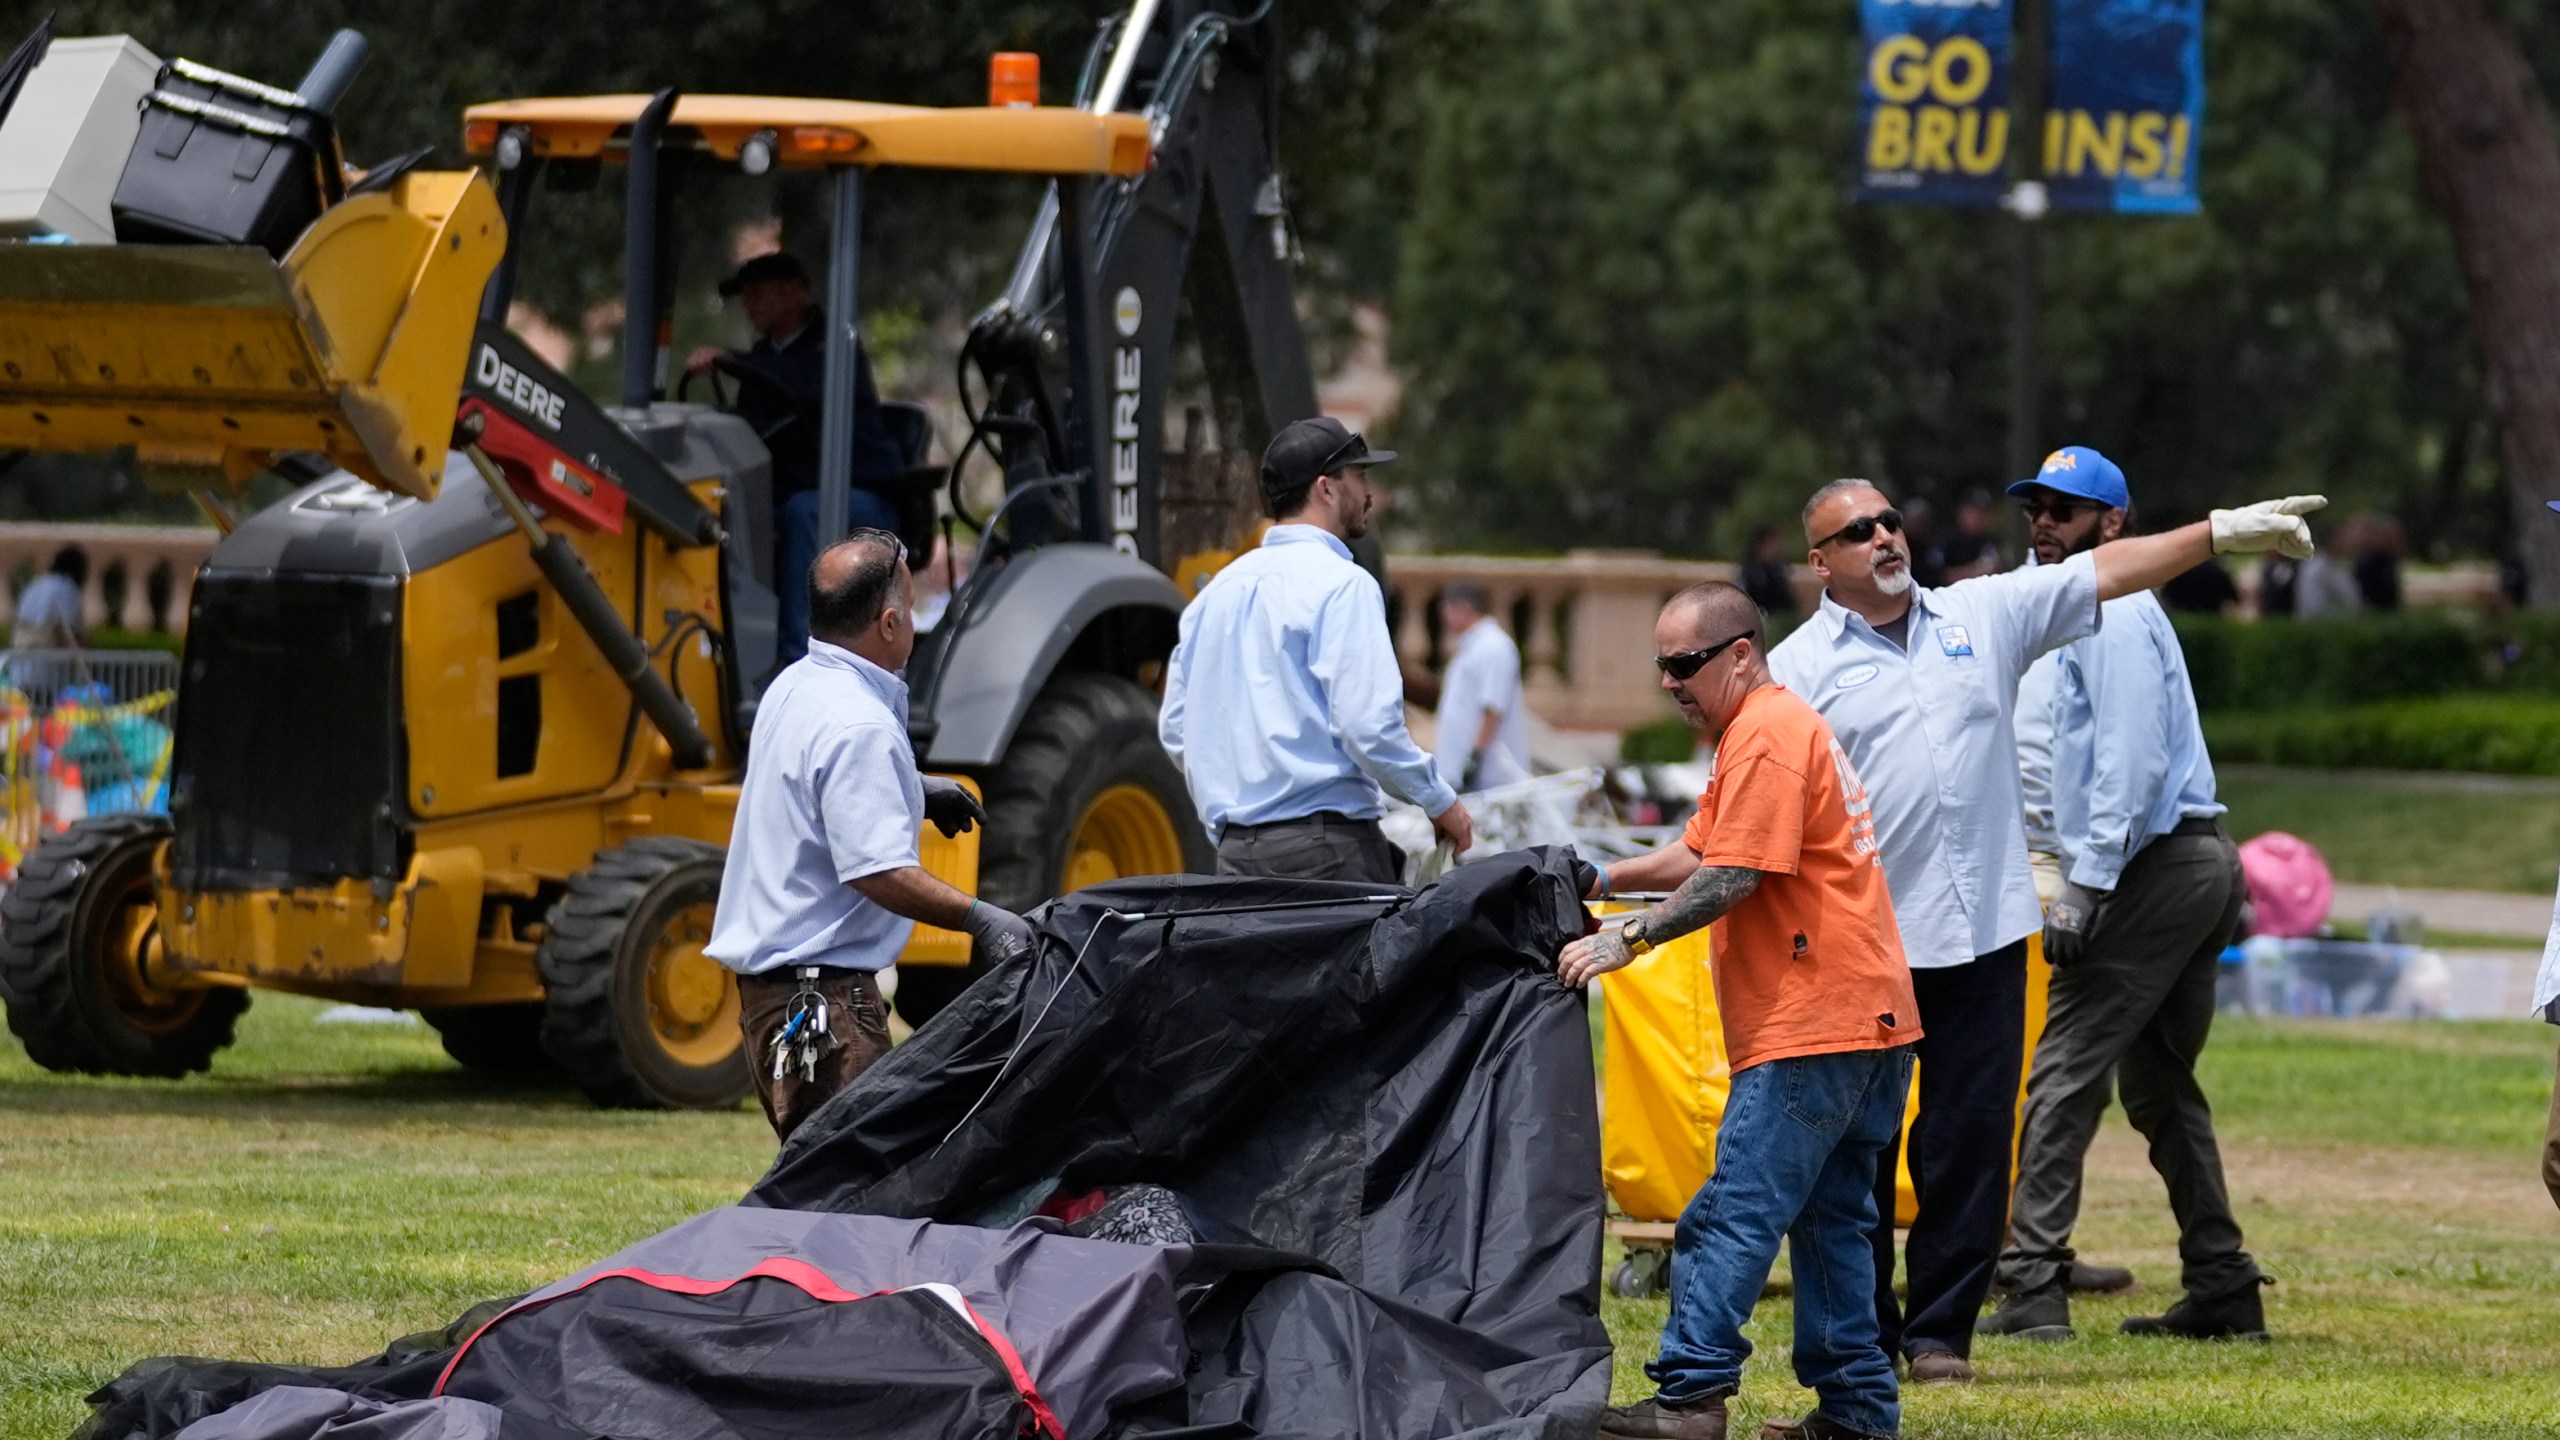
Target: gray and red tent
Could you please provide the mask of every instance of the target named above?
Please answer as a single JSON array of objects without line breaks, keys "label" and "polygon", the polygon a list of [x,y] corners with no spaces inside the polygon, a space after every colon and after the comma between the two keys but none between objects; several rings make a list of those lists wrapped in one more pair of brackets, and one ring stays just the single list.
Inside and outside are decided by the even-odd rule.
[{"label": "gray and red tent", "polygon": [[1107,1436],[1587,1436],[1607,1395],[1610,1349],[1597,1315],[1601,1204],[1593,1073],[1583,1004],[1553,980],[1552,955],[1585,924],[1569,855],[1535,851],[1469,865],[1418,894],[1335,884],[1175,877],[1096,886],[1047,906],[1037,955],[997,970],[805,1124],[743,1203],[700,1216],[531,1294],[492,1304],[354,1366],[327,1369],[199,1360],[146,1361],[98,1392],[80,1440],[835,1440],[848,1435],[1076,1440]]}]

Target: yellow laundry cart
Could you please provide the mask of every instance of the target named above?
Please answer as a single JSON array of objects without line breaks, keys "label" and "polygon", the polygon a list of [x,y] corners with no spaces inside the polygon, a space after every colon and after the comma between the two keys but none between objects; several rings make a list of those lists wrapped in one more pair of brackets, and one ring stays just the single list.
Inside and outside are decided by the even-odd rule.
[{"label": "yellow laundry cart", "polygon": [[[1658,947],[1598,983],[1602,1016],[1602,1135],[1605,1182],[1614,1211],[1607,1229],[1625,1248],[1625,1256],[1607,1277],[1611,1292],[1629,1298],[1662,1292],[1667,1283],[1670,1242],[1677,1216],[1713,1172],[1715,1136],[1729,1092],[1730,1073],[1713,987],[1709,937],[1704,931]],[[2029,1058],[2044,1024],[2048,971],[2038,939],[2028,941],[2028,1000],[2025,1042]],[[1902,1163],[1895,1224],[1908,1225],[1916,1208],[1906,1154]],[[1917,1085],[1906,1103],[1905,1134],[1917,1112]],[[2024,1108],[2025,1067],[2021,1066],[2019,1105]]]}]

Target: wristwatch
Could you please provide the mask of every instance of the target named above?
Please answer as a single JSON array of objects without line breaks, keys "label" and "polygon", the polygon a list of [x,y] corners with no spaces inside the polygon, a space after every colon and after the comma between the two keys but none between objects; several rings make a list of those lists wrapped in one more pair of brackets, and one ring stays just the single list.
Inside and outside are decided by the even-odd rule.
[{"label": "wristwatch", "polygon": [[1631,957],[1640,957],[1650,952],[1655,946],[1642,932],[1645,913],[1639,913],[1622,922],[1618,928],[1619,938]]}]

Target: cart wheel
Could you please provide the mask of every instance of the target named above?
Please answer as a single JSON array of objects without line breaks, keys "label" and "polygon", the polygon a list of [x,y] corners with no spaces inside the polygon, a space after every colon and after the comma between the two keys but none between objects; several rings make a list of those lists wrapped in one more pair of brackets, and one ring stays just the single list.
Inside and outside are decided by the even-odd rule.
[{"label": "cart wheel", "polygon": [[1645,1272],[1655,1268],[1650,1266],[1639,1268],[1635,1259],[1631,1256],[1619,1261],[1608,1276],[1608,1288],[1611,1294],[1623,1299],[1641,1299],[1653,1293],[1653,1276]]}]

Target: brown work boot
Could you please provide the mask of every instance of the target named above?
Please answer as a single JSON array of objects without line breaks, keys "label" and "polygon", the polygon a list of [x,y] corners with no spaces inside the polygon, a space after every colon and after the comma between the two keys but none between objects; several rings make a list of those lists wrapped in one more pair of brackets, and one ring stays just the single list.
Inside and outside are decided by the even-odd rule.
[{"label": "brown work boot", "polygon": [[1972,1383],[1975,1378],[1974,1370],[1966,1358],[1948,1350],[1931,1349],[1919,1351],[1911,1356],[1908,1363],[1907,1382],[1912,1385]]},{"label": "brown work boot", "polygon": [[1726,1440],[1728,1426],[1727,1401],[1733,1392],[1727,1389],[1688,1402],[1666,1402],[1659,1394],[1628,1406],[1608,1408],[1601,1421],[1598,1434],[1632,1440]]},{"label": "brown work boot", "polygon": [[1758,1440],[1894,1440],[1891,1432],[1872,1432],[1854,1429],[1815,1411],[1799,1419],[1765,1421]]},{"label": "brown work boot", "polygon": [[2238,1289],[2211,1297],[2184,1296],[2163,1315],[2155,1317],[2129,1317],[2119,1327],[2125,1335],[2204,1340],[2237,1339],[2264,1342],[2269,1340],[2259,1288],[2274,1281],[2264,1276],[2255,1277]]}]

